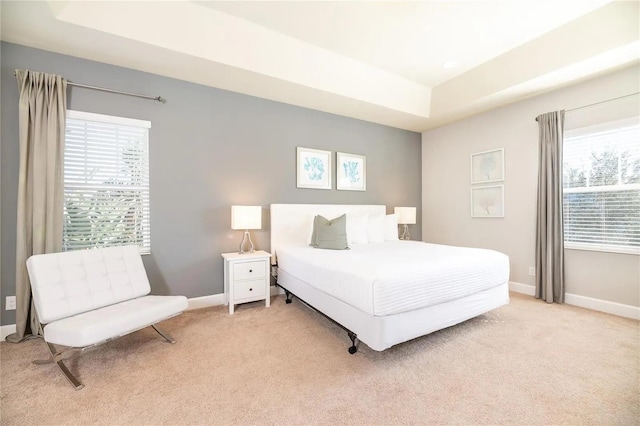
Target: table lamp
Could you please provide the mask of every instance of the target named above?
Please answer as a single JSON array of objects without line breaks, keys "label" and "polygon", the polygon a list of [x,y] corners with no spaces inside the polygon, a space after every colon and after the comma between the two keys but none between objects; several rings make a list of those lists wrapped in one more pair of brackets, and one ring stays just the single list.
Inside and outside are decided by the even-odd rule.
[{"label": "table lamp", "polygon": [[[253,243],[250,238],[249,229],[261,229],[262,210],[261,206],[232,206],[231,213],[231,228],[235,230],[244,230],[243,238],[240,244],[240,254],[251,253],[255,252]],[[249,246],[249,250],[245,252],[244,247],[246,239],[248,240]]]},{"label": "table lamp", "polygon": [[416,224],[416,207],[395,207],[394,212],[398,217],[398,224],[403,225],[403,229],[402,233],[400,237],[401,240],[410,240],[410,234],[408,228],[408,224]]}]

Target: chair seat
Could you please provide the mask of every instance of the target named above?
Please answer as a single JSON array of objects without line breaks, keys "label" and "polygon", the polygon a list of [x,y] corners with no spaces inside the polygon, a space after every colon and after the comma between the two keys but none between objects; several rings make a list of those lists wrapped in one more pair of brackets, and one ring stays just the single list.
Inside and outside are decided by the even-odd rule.
[{"label": "chair seat", "polygon": [[44,328],[44,340],[49,343],[72,347],[82,347],[91,345],[121,336],[153,324],[178,314],[185,310],[189,304],[185,296],[158,296],[148,295],[83,313],[70,317],[58,320],[48,324]]}]

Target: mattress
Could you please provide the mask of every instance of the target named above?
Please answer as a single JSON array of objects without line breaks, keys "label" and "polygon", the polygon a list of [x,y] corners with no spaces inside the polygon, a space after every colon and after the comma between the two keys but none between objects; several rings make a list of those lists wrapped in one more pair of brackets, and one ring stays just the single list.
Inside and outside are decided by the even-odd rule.
[{"label": "mattress", "polygon": [[294,277],[370,315],[385,316],[406,312],[456,300],[507,283],[509,275],[509,261],[506,255],[492,250],[439,245],[413,241],[389,241],[382,243],[374,243],[353,246],[350,250],[325,250],[295,245],[277,247],[278,267]]}]

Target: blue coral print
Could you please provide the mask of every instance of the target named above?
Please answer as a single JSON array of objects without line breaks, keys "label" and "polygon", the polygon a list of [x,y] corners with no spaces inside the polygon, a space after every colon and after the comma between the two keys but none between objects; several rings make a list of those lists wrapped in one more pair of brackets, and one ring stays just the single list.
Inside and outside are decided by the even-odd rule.
[{"label": "blue coral print", "polygon": [[344,161],[343,166],[344,176],[347,177],[350,183],[353,184],[360,182],[361,179],[359,175],[360,173],[358,169],[359,164],[355,161]]},{"label": "blue coral print", "polygon": [[318,158],[312,157],[306,157],[304,165],[304,169],[307,173],[308,178],[313,181],[322,181],[325,171],[324,164],[322,160]]}]

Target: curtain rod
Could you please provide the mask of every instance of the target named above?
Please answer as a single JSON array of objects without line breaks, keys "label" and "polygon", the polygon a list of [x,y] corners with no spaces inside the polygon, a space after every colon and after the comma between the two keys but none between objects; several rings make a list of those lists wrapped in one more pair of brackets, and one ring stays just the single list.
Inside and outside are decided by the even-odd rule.
[{"label": "curtain rod", "polygon": [[[112,93],[119,94],[141,98],[146,99],[157,101],[162,103],[166,103],[166,99],[165,99],[160,96],[154,97],[146,95],[127,92],[96,86],[82,84],[73,82],[68,80],[67,85],[95,90]],[[14,70],[14,76],[17,74]]]},{"label": "curtain rod", "polygon": [[600,101],[586,105],[581,106],[565,110],[567,111],[567,112],[585,108],[612,101],[640,94],[640,92],[635,92],[633,93],[632,93],[613,98]]},{"label": "curtain rod", "polygon": [[[600,101],[585,105],[565,110],[567,112],[573,111],[589,107],[608,102],[628,97],[640,94],[640,92],[635,92],[633,93],[632,93],[613,98]],[[536,116],[535,121],[538,121],[538,118]]]},{"label": "curtain rod", "polygon": [[166,99],[165,99],[160,96],[154,97],[146,95],[127,92],[111,89],[101,87],[82,84],[69,81],[66,83],[71,86],[79,87],[84,88],[106,92],[124,95],[153,100],[163,103],[166,103]]}]

